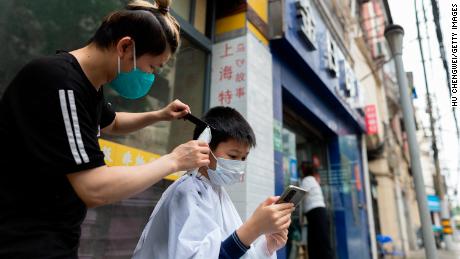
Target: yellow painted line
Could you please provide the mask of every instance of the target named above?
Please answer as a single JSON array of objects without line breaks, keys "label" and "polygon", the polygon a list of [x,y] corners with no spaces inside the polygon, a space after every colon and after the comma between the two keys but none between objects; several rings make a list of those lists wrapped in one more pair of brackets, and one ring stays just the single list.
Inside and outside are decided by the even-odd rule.
[{"label": "yellow painted line", "polygon": [[[139,149],[120,144],[102,139],[99,139],[100,148],[104,154],[104,158],[105,162],[108,166],[127,166],[140,165],[154,160],[162,156],[161,155],[149,152]],[[176,172],[164,178],[165,179],[174,181],[180,177],[180,173]]]},{"label": "yellow painted line", "polygon": [[266,39],[260,31],[250,22],[248,22],[248,27],[249,31],[253,33],[255,37],[261,41],[264,45],[268,46],[268,39]]},{"label": "yellow painted line", "polygon": [[248,0],[247,3],[249,4],[265,23],[268,23],[268,1],[266,0]]},{"label": "yellow painted line", "polygon": [[242,12],[237,14],[221,18],[216,21],[216,34],[220,34],[240,29],[245,28],[246,18],[246,12]]}]

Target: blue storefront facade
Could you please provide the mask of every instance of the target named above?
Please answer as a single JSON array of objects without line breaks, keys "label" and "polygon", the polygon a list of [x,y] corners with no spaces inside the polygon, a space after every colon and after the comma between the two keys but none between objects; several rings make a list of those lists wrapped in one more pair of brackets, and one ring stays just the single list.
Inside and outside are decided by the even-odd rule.
[{"label": "blue storefront facade", "polygon": [[[336,258],[344,259],[370,258],[369,236],[363,178],[362,144],[365,127],[363,115],[357,108],[350,104],[342,94],[348,91],[345,96],[353,98],[360,94],[358,89],[345,89],[342,74],[348,72],[338,67],[345,62],[345,56],[337,44],[330,46],[333,39],[332,34],[316,7],[312,1],[287,0],[280,2],[280,6],[271,6],[272,10],[280,10],[281,16],[274,17],[281,20],[282,27],[274,29],[275,38],[270,43],[273,60],[273,95],[275,126],[275,132],[295,132],[298,164],[303,160],[316,159],[316,155],[321,157],[321,183],[330,215],[331,232]],[[277,148],[275,135],[275,191],[277,195],[281,194],[287,184],[299,184],[286,171],[285,149]],[[290,251],[285,250],[279,253],[279,258],[287,258]],[[324,155],[318,154],[322,151],[303,152],[303,146],[308,146],[307,150],[324,150]],[[333,60],[328,56],[332,50]]]}]

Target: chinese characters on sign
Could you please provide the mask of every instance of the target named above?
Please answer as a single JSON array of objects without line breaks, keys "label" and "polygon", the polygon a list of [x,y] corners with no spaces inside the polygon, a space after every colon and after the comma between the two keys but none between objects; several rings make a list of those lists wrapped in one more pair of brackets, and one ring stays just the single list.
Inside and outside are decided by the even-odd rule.
[{"label": "chinese characters on sign", "polygon": [[227,106],[240,107],[243,102],[243,100],[246,96],[247,78],[246,46],[246,36],[223,42],[215,45],[213,51],[213,73],[212,78],[211,103],[215,105],[222,105]]},{"label": "chinese characters on sign", "polygon": [[374,105],[367,105],[365,108],[365,121],[367,133],[369,135],[377,134],[378,132],[378,123],[376,110],[376,106]]}]

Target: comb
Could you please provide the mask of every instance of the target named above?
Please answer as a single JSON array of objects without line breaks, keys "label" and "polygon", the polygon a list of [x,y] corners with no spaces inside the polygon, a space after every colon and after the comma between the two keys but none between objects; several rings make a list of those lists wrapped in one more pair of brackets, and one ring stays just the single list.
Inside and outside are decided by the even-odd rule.
[{"label": "comb", "polygon": [[204,131],[206,127],[209,127],[211,129],[211,133],[214,135],[218,134],[222,134],[222,133],[218,131],[211,125],[198,118],[190,113],[189,113],[182,118],[185,120],[187,120],[191,122],[196,125],[199,130],[199,132],[203,132]]},{"label": "comb", "polygon": [[205,128],[209,126],[210,128],[212,127],[205,122],[195,116],[190,113],[189,113],[182,118],[185,120],[187,120],[191,122],[197,126],[201,128]]}]

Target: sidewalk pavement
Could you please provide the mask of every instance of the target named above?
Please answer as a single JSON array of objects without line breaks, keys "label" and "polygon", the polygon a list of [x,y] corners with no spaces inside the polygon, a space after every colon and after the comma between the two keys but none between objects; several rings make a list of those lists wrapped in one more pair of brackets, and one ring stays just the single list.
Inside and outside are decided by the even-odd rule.
[{"label": "sidewalk pavement", "polygon": [[[460,259],[460,249],[457,249],[454,251],[438,250],[438,255],[439,259]],[[425,253],[423,249],[421,250],[413,251],[409,252],[408,256],[405,258],[410,259],[425,259]]]}]

